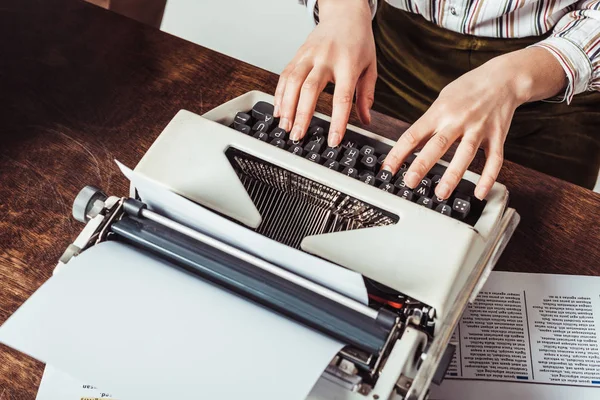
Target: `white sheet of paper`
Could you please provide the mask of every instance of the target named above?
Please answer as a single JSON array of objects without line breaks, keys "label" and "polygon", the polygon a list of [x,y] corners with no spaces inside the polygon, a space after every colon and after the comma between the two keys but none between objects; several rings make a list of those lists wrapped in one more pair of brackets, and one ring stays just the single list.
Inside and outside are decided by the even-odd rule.
[{"label": "white sheet of paper", "polygon": [[343,347],[340,343],[187,274],[163,261],[152,257],[121,243],[105,242],[87,250],[75,258],[37,290],[0,329],[0,342],[56,367],[81,382],[88,382],[122,400],[196,400],[200,398],[230,400],[250,399],[273,400],[304,399],[330,360]]},{"label": "white sheet of paper", "polygon": [[369,303],[362,275],[319,258],[277,242],[227,219],[170,191],[159,183],[136,173],[121,163],[116,161],[123,174],[132,182],[141,198],[151,209],[180,223],[209,235],[313,281],[365,304]]}]

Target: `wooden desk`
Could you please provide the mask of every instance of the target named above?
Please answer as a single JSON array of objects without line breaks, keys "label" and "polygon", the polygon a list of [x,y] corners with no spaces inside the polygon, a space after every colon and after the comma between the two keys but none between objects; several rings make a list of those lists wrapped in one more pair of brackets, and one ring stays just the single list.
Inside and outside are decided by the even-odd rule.
[{"label": "wooden desk", "polygon": [[[116,158],[133,167],[171,118],[182,108],[201,114],[232,98],[254,89],[273,93],[277,79],[275,75],[179,39],[77,0],[18,0],[3,5],[0,12],[0,324],[4,321],[47,279],[62,252],[83,227],[70,216],[71,201],[84,185],[94,184],[112,195],[128,194],[126,182],[112,162]],[[589,191],[507,162],[499,178],[512,192],[512,204],[522,216],[521,223],[497,269],[517,271],[600,275],[600,196]],[[42,364],[0,345],[0,400],[34,399],[43,368]],[[391,138],[397,138],[405,125],[378,114],[371,130]],[[318,107],[321,112],[330,113],[330,97],[324,94]],[[478,159],[473,169],[480,172],[482,162]]]}]

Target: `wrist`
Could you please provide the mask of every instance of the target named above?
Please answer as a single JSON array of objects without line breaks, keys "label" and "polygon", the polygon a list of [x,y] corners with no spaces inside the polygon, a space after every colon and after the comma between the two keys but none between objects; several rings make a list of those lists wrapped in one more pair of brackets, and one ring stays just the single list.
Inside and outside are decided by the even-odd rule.
[{"label": "wrist", "polygon": [[536,101],[552,97],[564,91],[568,83],[565,72],[562,67],[554,57],[546,50],[542,48],[532,47],[509,53],[494,59],[499,65],[497,66],[507,75],[508,80],[507,84],[513,94],[518,105],[533,101]]},{"label": "wrist", "polygon": [[349,13],[356,14],[363,16],[370,22],[371,18],[371,12],[369,0],[318,0],[317,4],[319,11],[319,19],[322,21],[329,18],[333,18],[346,15]]}]

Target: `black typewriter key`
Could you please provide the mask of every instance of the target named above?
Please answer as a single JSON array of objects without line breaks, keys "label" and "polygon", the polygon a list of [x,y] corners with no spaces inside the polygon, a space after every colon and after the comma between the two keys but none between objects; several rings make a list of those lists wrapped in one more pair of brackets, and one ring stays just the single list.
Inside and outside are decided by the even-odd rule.
[{"label": "black typewriter key", "polygon": [[372,146],[364,145],[360,150],[360,154],[364,156],[368,156],[367,155],[371,156],[375,156],[375,151],[373,147]]},{"label": "black typewriter key", "polygon": [[322,156],[324,157],[331,160],[336,160],[338,159],[340,150],[339,147],[328,147],[323,151]]},{"label": "black typewriter key", "polygon": [[295,155],[300,156],[302,156],[303,152],[303,149],[301,145],[299,144],[292,144],[288,149],[288,151]]},{"label": "black typewriter key", "polygon": [[325,142],[325,140],[323,136],[314,136],[304,147],[305,151],[318,153],[320,152],[322,147]]},{"label": "black typewriter key", "polygon": [[378,184],[385,183],[390,183],[392,179],[392,173],[389,171],[385,170],[380,170],[377,174],[376,176],[376,180]]},{"label": "black typewriter key", "polygon": [[357,144],[355,141],[351,140],[346,140],[342,142],[341,147],[345,150],[351,149],[351,148],[355,149],[357,148]]},{"label": "black typewriter key", "polygon": [[314,152],[310,152],[304,157],[307,159],[314,162],[319,163],[320,163],[321,159],[321,157],[318,153]]},{"label": "black typewriter key", "polygon": [[429,178],[423,178],[415,190],[414,190],[416,195],[428,197],[430,194],[432,182]]},{"label": "black typewriter key", "polygon": [[459,198],[454,199],[454,200],[452,208],[454,213],[460,218],[462,219],[466,218],[470,210],[470,202],[467,201]]},{"label": "black typewriter key", "polygon": [[421,196],[417,201],[416,203],[423,206],[428,207],[426,208],[432,209],[433,207],[433,203],[432,199],[424,196]]},{"label": "black typewriter key", "polygon": [[436,174],[431,178],[432,184],[432,189],[435,189],[440,182],[441,182],[442,176],[443,175]]},{"label": "black typewriter key", "polygon": [[367,170],[370,171],[375,171],[377,164],[377,158],[373,155],[364,155],[361,160],[361,169]]},{"label": "black typewriter key", "polygon": [[396,179],[394,183],[394,186],[398,189],[408,188],[407,187],[404,181],[404,177],[407,171],[407,168],[403,168],[398,171],[396,175]]},{"label": "black typewriter key", "polygon": [[253,127],[252,128],[253,131],[258,132],[267,132],[269,125],[264,121],[257,121]]},{"label": "black typewriter key", "polygon": [[234,128],[239,130],[237,126],[244,125],[249,125],[251,120],[251,116],[248,114],[242,112],[238,112],[235,117],[234,120]]},{"label": "black typewriter key", "polygon": [[381,165],[382,167],[384,161],[387,156],[387,154],[383,154],[379,155],[377,163],[377,168],[381,168]]},{"label": "black typewriter key", "polygon": [[352,167],[347,167],[342,171],[342,175],[343,174],[353,178],[357,178],[358,176],[358,170]]},{"label": "black typewriter key", "polygon": [[323,127],[314,125],[310,127],[307,132],[307,136],[311,137],[317,135],[321,136],[325,136],[325,130]]},{"label": "black typewriter key", "polygon": [[435,211],[447,216],[451,216],[452,212],[451,208],[449,205],[445,204],[439,204],[435,209]]},{"label": "black typewriter key", "polygon": [[273,117],[274,107],[273,105],[263,101],[258,101],[253,107],[251,113],[255,119],[264,121],[270,118],[272,122]]},{"label": "black typewriter key", "polygon": [[324,164],[323,164],[326,168],[331,169],[337,171],[339,171],[339,163],[336,161],[331,159],[327,159],[329,160],[326,160]]},{"label": "black typewriter key", "polygon": [[436,163],[430,170],[428,173],[428,175],[433,176],[438,176],[436,175],[443,176],[446,170],[446,167]]},{"label": "black typewriter key", "polygon": [[383,190],[390,193],[394,193],[395,192],[394,187],[392,183],[382,183],[379,187],[379,189]]},{"label": "black typewriter key", "polygon": [[253,136],[253,137],[266,142],[268,139],[268,133],[267,133],[263,131],[257,131]]},{"label": "black typewriter key", "polygon": [[447,200],[443,199],[440,198],[434,195],[432,198],[433,208],[436,208],[438,205],[443,204],[447,204]]},{"label": "black typewriter key", "polygon": [[345,149],[344,154],[344,156],[352,157],[354,158],[358,158],[359,156],[359,150],[356,148],[348,148],[350,149]]},{"label": "black typewriter key", "polygon": [[247,125],[239,125],[234,127],[236,128],[235,129],[240,132],[248,135],[249,134],[251,133],[251,127]]},{"label": "black typewriter key", "polygon": [[474,183],[465,179],[461,179],[458,184],[455,190],[457,192],[468,196],[473,197],[476,186]]},{"label": "black typewriter key", "polygon": [[288,147],[290,147],[294,145],[297,145],[304,146],[305,143],[307,143],[306,138],[306,136],[299,140],[294,140],[288,139],[286,143]]},{"label": "black typewriter key", "polygon": [[285,142],[284,140],[279,138],[275,138],[269,143],[277,147],[284,149],[285,147]]},{"label": "black typewriter key", "polygon": [[406,188],[399,190],[397,193],[397,195],[407,200],[412,201],[414,197],[414,195],[413,191],[407,188]]},{"label": "black typewriter key", "polygon": [[284,129],[277,127],[271,131],[271,132],[269,136],[274,139],[281,139],[285,140],[287,133]]},{"label": "black typewriter key", "polygon": [[359,180],[363,182],[372,186],[374,186],[375,182],[375,176],[372,172],[366,171],[362,172],[361,172],[359,176]]},{"label": "black typewriter key", "polygon": [[344,155],[341,159],[340,164],[341,165],[345,167],[355,167],[357,160],[357,158]]}]

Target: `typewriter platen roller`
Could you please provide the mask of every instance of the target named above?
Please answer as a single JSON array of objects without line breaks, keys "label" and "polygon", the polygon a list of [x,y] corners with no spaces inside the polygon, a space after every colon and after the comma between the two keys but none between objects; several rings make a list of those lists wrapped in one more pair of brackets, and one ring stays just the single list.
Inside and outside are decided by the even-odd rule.
[{"label": "typewriter platen roller", "polygon": [[[176,193],[272,239],[363,274],[370,300],[368,306],[346,297],[153,212],[138,200],[133,186],[130,199],[107,197],[97,190],[85,189],[76,202],[77,217],[88,225],[60,261],[67,262],[74,254],[107,238],[123,241],[170,261],[188,271],[345,343],[346,347],[332,361],[308,397],[312,399],[425,399],[431,381],[439,382],[452,356],[451,334],[469,300],[473,300],[518,223],[518,215],[507,206],[508,194],[504,185],[495,184],[485,202],[478,203],[464,193],[458,193],[445,203],[429,204],[431,186],[406,194],[400,176],[388,177],[379,175],[377,160],[394,142],[349,125],[347,137],[356,142],[332,150],[314,144],[326,128],[329,118],[316,113],[309,138],[303,143],[288,142],[285,132],[278,131],[268,107],[273,97],[259,92],[251,92],[200,116],[184,111],[177,114],[136,167],[136,172],[161,184]],[[466,173],[463,188],[469,188],[478,179],[476,174]],[[443,164],[428,178],[431,182]]]}]

